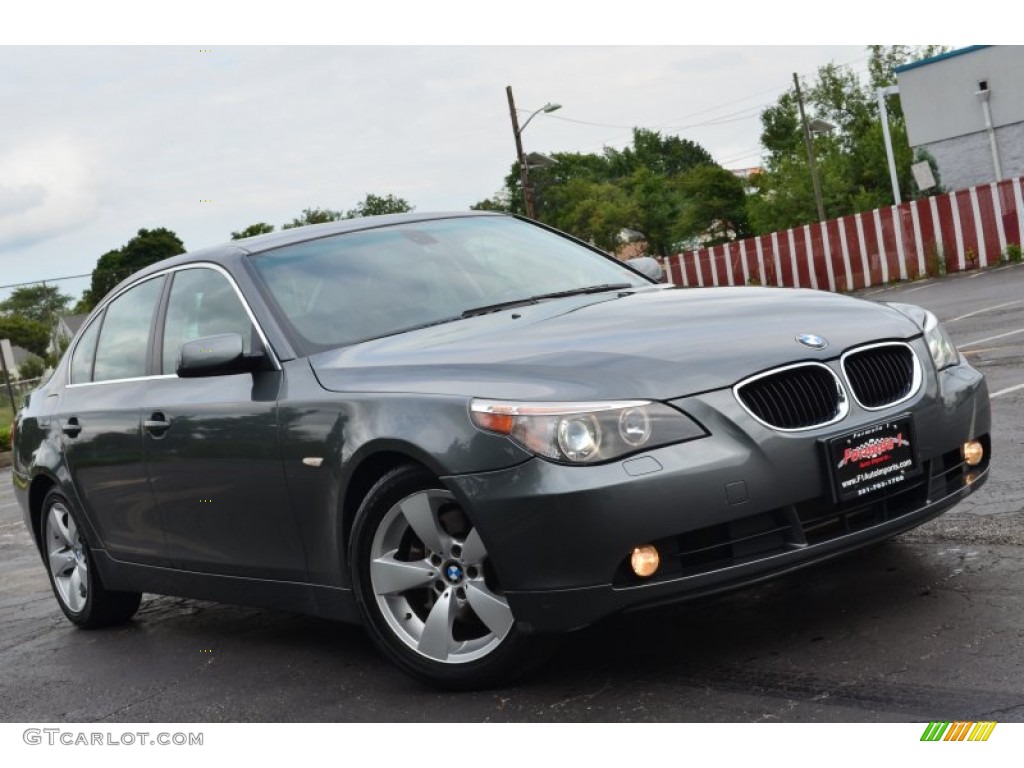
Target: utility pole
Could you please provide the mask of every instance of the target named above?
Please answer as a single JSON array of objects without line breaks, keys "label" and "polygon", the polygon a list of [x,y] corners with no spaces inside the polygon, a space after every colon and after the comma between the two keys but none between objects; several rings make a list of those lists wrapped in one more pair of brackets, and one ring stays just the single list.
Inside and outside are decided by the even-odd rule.
[{"label": "utility pole", "polygon": [[532,190],[530,190],[527,164],[522,145],[521,134],[511,85],[506,88],[511,120],[516,144],[517,159],[520,167],[520,178],[527,218],[535,219],[535,212],[533,202]]},{"label": "utility pole", "polygon": [[824,222],[826,218],[820,180],[815,160],[812,137],[806,116],[799,80],[797,73],[792,73],[797,97],[809,167],[811,173],[813,189],[816,203],[819,221]]},{"label": "utility pole", "polygon": [[521,136],[532,119],[539,113],[551,113],[561,108],[560,104],[549,102],[542,107],[532,112],[520,127],[511,86],[507,86],[506,90],[516,145],[517,157],[520,167],[521,183],[527,217],[536,220],[536,209],[533,189],[530,184],[528,160],[523,151]]}]

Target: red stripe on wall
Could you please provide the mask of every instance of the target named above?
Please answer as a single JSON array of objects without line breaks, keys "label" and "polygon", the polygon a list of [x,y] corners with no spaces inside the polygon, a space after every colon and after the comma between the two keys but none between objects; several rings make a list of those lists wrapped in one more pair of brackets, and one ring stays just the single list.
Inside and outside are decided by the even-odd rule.
[{"label": "red stripe on wall", "polygon": [[944,268],[946,272],[958,271],[958,255],[957,251],[955,229],[952,216],[952,207],[949,195],[943,194],[936,198],[939,220],[939,232],[941,236],[941,259],[944,263]]},{"label": "red stripe on wall", "polygon": [[1003,219],[1004,232],[1008,244],[1021,244],[1022,223],[1019,219],[1013,187],[1013,180],[1003,180],[997,185],[998,189]]},{"label": "red stripe on wall", "polygon": [[982,185],[976,188],[980,215],[982,224],[981,231],[981,238],[985,244],[986,266],[998,263],[1000,259],[1001,249],[996,221],[996,210],[991,187],[987,185]]},{"label": "red stripe on wall", "polygon": [[922,248],[923,250],[926,274],[933,276],[937,274],[937,262],[940,254],[939,244],[936,240],[936,230],[933,217],[931,202],[927,197],[917,201],[917,207]]},{"label": "red stripe on wall", "polygon": [[960,223],[963,240],[965,268],[969,270],[978,267],[978,234],[974,219],[974,213],[969,189],[959,190],[955,193],[956,202],[960,217]]},{"label": "red stripe on wall", "polygon": [[859,243],[855,216],[848,216],[839,220],[839,224],[843,231],[849,257],[851,272],[853,276],[852,290],[866,287],[862,256]]}]

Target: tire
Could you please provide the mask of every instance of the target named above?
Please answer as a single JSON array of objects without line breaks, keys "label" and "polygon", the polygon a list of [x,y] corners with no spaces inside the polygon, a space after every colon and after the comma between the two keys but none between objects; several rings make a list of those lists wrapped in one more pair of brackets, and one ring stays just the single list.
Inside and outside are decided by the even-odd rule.
[{"label": "tire", "polygon": [[129,621],[139,608],[142,593],[132,592],[108,591],[104,587],[94,564],[90,549],[82,533],[77,515],[68,499],[58,489],[51,489],[44,500],[42,510],[42,554],[54,593],[63,612],[72,623],[81,628],[91,629],[121,624]]},{"label": "tire", "polygon": [[359,508],[350,537],[349,560],[355,596],[368,631],[381,650],[406,673],[429,685],[451,690],[480,689],[505,683],[532,670],[546,658],[551,642],[549,638],[523,635],[517,628],[479,535],[450,492],[424,468],[404,465],[383,476],[371,489]]}]

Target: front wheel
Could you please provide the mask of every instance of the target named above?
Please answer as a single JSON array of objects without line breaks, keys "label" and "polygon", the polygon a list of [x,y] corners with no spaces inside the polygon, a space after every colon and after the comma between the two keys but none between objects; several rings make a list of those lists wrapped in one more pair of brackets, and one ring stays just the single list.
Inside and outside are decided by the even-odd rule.
[{"label": "front wheel", "polygon": [[452,689],[476,688],[499,684],[531,669],[543,658],[542,639],[521,635],[478,532],[449,491],[424,469],[406,465],[387,474],[371,490],[361,505],[353,529],[349,554],[356,597],[371,635],[384,652],[406,672],[430,684]]}]

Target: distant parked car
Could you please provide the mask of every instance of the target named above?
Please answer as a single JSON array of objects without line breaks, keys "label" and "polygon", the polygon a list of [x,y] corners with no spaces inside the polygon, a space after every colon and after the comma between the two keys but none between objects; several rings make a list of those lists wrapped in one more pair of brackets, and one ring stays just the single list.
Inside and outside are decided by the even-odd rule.
[{"label": "distant parked car", "polygon": [[986,481],[991,453],[989,402],[984,378],[959,355],[933,314],[911,305],[880,304],[814,291],[753,288],[675,290],[655,282],[582,243],[532,222],[495,214],[407,214],[293,229],[178,256],[135,273],[103,300],[79,331],[55,373],[17,416],[13,470],[16,492],[64,613],[79,627],[96,627],[129,620],[145,591],[259,605],[363,622],[381,650],[409,674],[445,687],[487,686],[528,668],[542,658],[545,638],[612,614],[749,584],[904,532],[944,511]]}]

